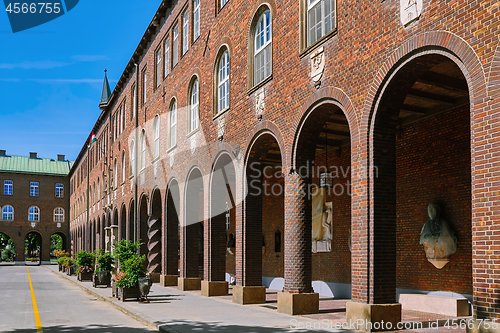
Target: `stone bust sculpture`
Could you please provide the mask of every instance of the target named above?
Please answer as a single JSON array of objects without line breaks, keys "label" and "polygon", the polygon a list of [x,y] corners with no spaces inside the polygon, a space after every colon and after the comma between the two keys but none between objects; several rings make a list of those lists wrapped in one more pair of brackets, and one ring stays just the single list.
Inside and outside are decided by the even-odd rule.
[{"label": "stone bust sculpture", "polygon": [[440,269],[448,263],[452,254],[456,252],[457,246],[457,239],[454,232],[450,227],[446,220],[440,217],[440,207],[436,204],[433,203],[429,204],[427,209],[429,218],[422,228],[420,240],[420,244],[424,246],[424,250],[427,258],[436,268]]}]

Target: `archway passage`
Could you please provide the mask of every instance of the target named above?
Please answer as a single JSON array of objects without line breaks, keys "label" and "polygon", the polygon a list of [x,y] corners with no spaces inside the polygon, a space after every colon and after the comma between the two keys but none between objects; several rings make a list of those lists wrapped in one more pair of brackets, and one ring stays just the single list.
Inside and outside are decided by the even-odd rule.
[{"label": "archway passage", "polygon": [[[291,246],[285,250],[288,258],[302,258],[300,264],[286,276],[285,291],[310,290],[323,296],[339,298],[351,298],[351,255],[349,245],[351,221],[351,147],[349,123],[338,101],[322,100],[315,104],[305,115],[297,136],[297,142],[295,166],[297,175],[306,186],[306,193],[304,209],[303,225],[296,236],[295,231],[286,232],[286,236],[291,238],[284,241]],[[293,249],[298,239],[308,245],[299,256]],[[293,213],[289,218],[294,219]]]},{"label": "archway passage", "polygon": [[54,252],[55,251],[67,251],[67,246],[66,235],[61,232],[57,232],[51,235],[50,246],[50,254],[51,258],[55,257]]},{"label": "archway passage", "polygon": [[148,250],[147,246],[148,238],[148,222],[149,218],[148,211],[148,202],[147,198],[144,194],[140,199],[139,216],[140,216],[139,223],[139,233],[138,238],[142,244],[141,245],[139,251],[141,256],[145,255],[147,259]]},{"label": "archway passage", "polygon": [[[472,295],[471,183],[470,106],[467,82],[460,68],[449,58],[440,54],[429,54],[409,59],[397,66],[392,78],[380,95],[371,124],[371,151],[373,158],[371,165],[372,238],[371,280],[369,304],[395,303],[399,292],[441,291]],[[432,264],[430,258],[419,241],[423,225],[429,219],[427,208],[432,202],[441,208],[441,218],[446,220],[458,240],[457,252],[451,255],[450,261],[440,269]]]},{"label": "archway passage", "polygon": [[16,254],[16,249],[14,241],[7,235],[3,233],[0,233],[0,262],[13,263],[15,262]]},{"label": "archway passage", "polygon": [[137,240],[136,233],[136,222],[135,224],[136,219],[134,215],[136,210],[135,203],[133,199],[130,204],[129,213],[129,217],[127,231],[127,239],[132,242],[134,242]]},{"label": "archway passage", "polygon": [[174,180],[170,182],[167,192],[166,205],[166,225],[165,230],[166,236],[163,238],[166,239],[164,263],[165,270],[164,275],[164,285],[172,286],[176,286],[179,273],[180,237],[179,211],[180,207],[180,196],[178,182]]},{"label": "archway passage", "polygon": [[123,240],[127,239],[127,234],[126,236],[127,229],[126,220],[127,222],[127,217],[125,204],[122,204],[121,210],[120,213],[119,235],[119,238],[120,240],[125,239]]},{"label": "archway passage", "polygon": [[205,276],[206,280],[202,286],[202,294],[206,296],[224,295],[228,293],[227,282],[229,275],[235,275],[235,237],[236,232],[235,223],[236,191],[236,172],[231,157],[227,154],[223,154],[218,158],[213,170],[211,181],[210,206],[210,218],[208,227],[209,245],[207,256],[207,260],[208,264],[205,268]]},{"label": "archway passage", "polygon": [[41,235],[37,232],[32,231],[25,236],[25,260],[29,262],[40,262],[41,258],[42,250],[42,239]]},{"label": "archway passage", "polygon": [[204,211],[203,207],[204,199],[204,191],[202,174],[199,169],[195,168],[190,173],[186,185],[186,190],[185,201],[186,205],[184,209],[185,213],[184,224],[181,233],[181,246],[182,250],[181,257],[181,277],[179,280],[179,288],[182,290],[188,290],[201,289],[201,279],[203,276],[204,250]]},{"label": "archway passage", "polygon": [[[264,303],[266,299],[265,284],[269,287],[274,280],[279,281],[273,288],[279,289],[279,284],[283,285],[284,269],[284,259],[282,253],[276,253],[274,244],[277,230],[283,234],[284,224],[284,181],[282,169],[281,149],[275,137],[269,133],[263,133],[257,137],[249,152],[245,169],[247,192],[245,199],[245,220],[240,232],[236,233],[237,264],[236,271],[236,285],[233,292],[233,301],[240,304],[257,303]],[[253,289],[259,295],[249,302],[244,294]]]},{"label": "archway passage", "polygon": [[153,282],[159,282],[159,276],[162,271],[162,200],[160,190],[156,189],[153,194],[151,215],[148,220],[148,230],[147,234],[148,240],[147,245],[148,249],[148,253],[147,257],[148,261],[148,272],[152,277]]}]

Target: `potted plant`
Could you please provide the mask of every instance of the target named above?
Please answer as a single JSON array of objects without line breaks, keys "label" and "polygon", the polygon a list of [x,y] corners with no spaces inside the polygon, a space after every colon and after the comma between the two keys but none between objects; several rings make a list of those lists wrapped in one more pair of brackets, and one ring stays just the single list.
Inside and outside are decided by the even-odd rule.
[{"label": "potted plant", "polygon": [[111,285],[112,289],[112,297],[118,297],[118,291],[117,282],[124,276],[124,272],[119,271],[123,266],[124,262],[128,259],[137,254],[139,248],[142,243],[138,241],[134,243],[127,240],[122,239],[116,243],[114,252],[116,257],[118,260],[118,269],[116,270],[116,274],[112,279]]},{"label": "potted plant", "polygon": [[75,260],[70,257],[66,257],[63,263],[65,270],[65,271],[67,274],[68,275],[73,275],[75,272],[76,267],[75,262]]},{"label": "potted plant", "polygon": [[112,266],[114,261],[114,257],[109,253],[105,253],[101,249],[98,253],[96,260],[96,268],[94,274],[93,282],[93,286],[96,287],[99,285],[104,285],[108,288],[111,284],[111,278]]},{"label": "potted plant", "polygon": [[81,251],[76,254],[76,259],[78,278],[79,281],[92,281],[93,271],[93,267],[95,258],[94,253],[85,251]]},{"label": "potted plant", "polygon": [[141,298],[141,294],[138,283],[140,277],[145,277],[147,271],[145,265],[146,260],[144,255],[140,256],[134,254],[133,256],[123,262],[121,267],[123,274],[120,279],[116,282],[118,290],[118,298],[124,301],[128,298],[135,298],[139,300]]},{"label": "potted plant", "polygon": [[64,257],[59,257],[57,260],[58,268],[59,266],[59,271],[63,271],[64,263],[67,257],[63,256]]}]

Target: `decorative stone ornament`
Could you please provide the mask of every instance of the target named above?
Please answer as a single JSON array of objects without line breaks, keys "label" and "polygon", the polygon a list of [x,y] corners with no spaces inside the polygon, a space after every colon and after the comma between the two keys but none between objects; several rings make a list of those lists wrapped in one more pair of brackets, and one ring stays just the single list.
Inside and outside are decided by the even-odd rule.
[{"label": "decorative stone ornament", "polygon": [[196,139],[197,135],[193,135],[192,137],[191,135],[190,146],[190,150],[192,155],[194,155],[194,154],[196,150],[197,145],[197,141]]},{"label": "decorative stone ornament", "polygon": [[428,205],[428,212],[429,218],[422,228],[420,240],[420,244],[424,246],[424,250],[428,261],[433,264],[436,268],[440,269],[446,265],[450,260],[450,256],[457,251],[457,239],[454,232],[446,221],[446,220],[440,217],[440,209],[438,205],[432,203]]},{"label": "decorative stone ornament", "polygon": [[262,118],[265,108],[265,94],[264,89],[259,89],[261,90],[257,91],[255,97],[256,101],[255,106],[256,104],[256,115],[259,121],[263,119]]},{"label": "decorative stone ornament", "polygon": [[169,160],[170,168],[173,169],[175,159],[175,155],[173,151],[171,153],[170,151],[170,156]]},{"label": "decorative stone ornament", "polygon": [[321,78],[323,74],[325,66],[325,60],[324,49],[322,45],[320,48],[311,53],[311,77],[314,82],[318,82]]},{"label": "decorative stone ornament", "polygon": [[405,26],[416,20],[418,20],[422,12],[423,4],[423,0],[400,0],[400,15],[401,23]]},{"label": "decorative stone ornament", "polygon": [[220,142],[221,140],[222,142],[225,132],[225,118],[224,116],[220,116],[218,120],[217,132],[217,136]]}]

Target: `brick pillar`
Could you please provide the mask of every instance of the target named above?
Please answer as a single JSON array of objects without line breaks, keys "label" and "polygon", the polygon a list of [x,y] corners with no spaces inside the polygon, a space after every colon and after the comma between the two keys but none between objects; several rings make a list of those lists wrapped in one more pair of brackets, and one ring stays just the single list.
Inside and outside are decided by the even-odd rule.
[{"label": "brick pillar", "polygon": [[312,293],[312,256],[311,249],[312,243],[311,239],[312,227],[312,215],[311,198],[307,180],[294,172],[285,176],[285,233],[284,237],[285,245],[284,251],[285,259],[285,278],[284,291],[302,293]]}]

